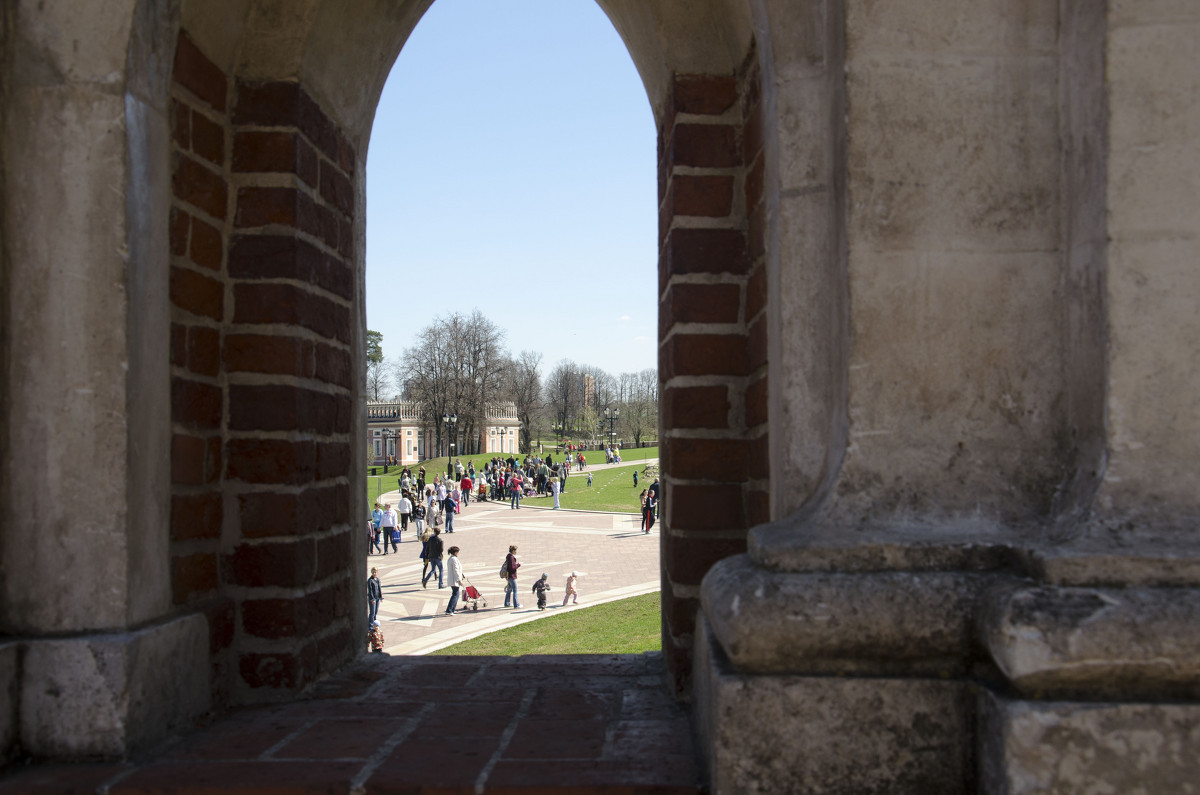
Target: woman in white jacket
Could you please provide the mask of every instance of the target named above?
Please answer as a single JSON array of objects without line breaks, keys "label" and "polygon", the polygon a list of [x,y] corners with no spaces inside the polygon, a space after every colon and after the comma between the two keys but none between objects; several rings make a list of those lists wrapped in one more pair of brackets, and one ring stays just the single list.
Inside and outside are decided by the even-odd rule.
[{"label": "woman in white jacket", "polygon": [[445,614],[451,615],[455,613],[459,598],[460,590],[464,583],[462,566],[458,556],[460,550],[459,546],[451,546],[448,551],[449,555],[448,566],[448,578],[452,592]]}]

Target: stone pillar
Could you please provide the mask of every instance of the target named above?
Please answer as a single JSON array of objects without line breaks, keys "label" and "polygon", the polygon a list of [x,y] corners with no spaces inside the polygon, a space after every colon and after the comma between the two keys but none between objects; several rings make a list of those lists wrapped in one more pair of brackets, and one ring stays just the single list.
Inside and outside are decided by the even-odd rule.
[{"label": "stone pillar", "polygon": [[754,2],[763,63],[768,262],[779,313],[781,352],[771,355],[772,522],[750,530],[746,554],[717,562],[703,579],[695,651],[694,695],[714,791],[1021,793],[1179,789],[1200,776],[1197,625],[1200,621],[1196,418],[1197,282],[1192,262],[1197,151],[1193,129],[1200,62],[1182,40],[1196,35],[1200,14],[1078,2],[1037,6],[1006,0],[966,9],[935,1],[796,3]]},{"label": "stone pillar", "polygon": [[0,736],[31,756],[118,755],[191,720],[208,707],[208,666],[189,651],[207,640],[204,618],[172,615],[168,539],[168,452],[167,293],[167,73],[174,46],[172,10],[163,4],[127,1],[92,7],[70,2],[21,2],[4,6],[3,147],[3,445],[0,504],[0,630],[20,636],[20,654],[6,653],[0,689],[16,694],[0,725]]}]

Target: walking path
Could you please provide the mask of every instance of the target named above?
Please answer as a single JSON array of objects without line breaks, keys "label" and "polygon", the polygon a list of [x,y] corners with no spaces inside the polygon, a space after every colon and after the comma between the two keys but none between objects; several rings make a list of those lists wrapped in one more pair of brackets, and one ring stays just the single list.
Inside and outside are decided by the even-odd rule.
[{"label": "walking path", "polygon": [[[471,502],[454,518],[454,534],[442,533],[446,548],[459,545],[465,578],[481,591],[483,598],[475,609],[451,615],[444,614],[451,592],[448,586],[439,590],[433,577],[424,589],[421,584],[420,543],[411,527],[404,535],[398,553],[372,554],[367,558],[367,569],[378,567],[385,597],[378,614],[388,653],[396,655],[426,654],[477,635],[573,609],[657,591],[660,587],[659,538],[657,532],[646,535],[639,530],[640,518],[637,514],[613,514],[528,506],[513,511],[507,502]],[[504,608],[504,582],[497,574],[511,543],[518,546],[520,609]],[[562,607],[563,585],[571,570],[580,572],[580,605]],[[531,586],[544,571],[552,588],[546,612],[538,611]],[[384,502],[399,502],[399,493],[384,495]]]}]

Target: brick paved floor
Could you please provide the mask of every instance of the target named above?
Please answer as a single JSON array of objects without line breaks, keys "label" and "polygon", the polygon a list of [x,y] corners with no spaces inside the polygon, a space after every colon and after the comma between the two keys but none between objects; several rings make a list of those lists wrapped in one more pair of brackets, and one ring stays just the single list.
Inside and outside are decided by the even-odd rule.
[{"label": "brick paved floor", "polygon": [[284,705],[242,709],[141,761],[120,764],[34,767],[13,772],[0,781],[0,795],[77,792],[136,795],[155,793],[372,793],[694,793],[703,792],[687,714],[668,697],[661,655],[489,658],[368,656],[342,673],[320,684],[308,699]]},{"label": "brick paved floor", "polygon": [[[580,571],[580,607],[660,590],[660,578],[658,525],[649,536],[639,532],[639,515],[549,509],[547,500],[530,500],[519,510],[512,510],[506,502],[469,503],[455,519],[455,533],[443,535],[446,548],[458,545],[466,578],[481,591],[487,604],[477,611],[451,616],[445,615],[450,589],[437,589],[435,579],[422,589],[420,547],[413,531],[405,533],[397,554],[372,554],[367,557],[364,580],[372,566],[378,567],[385,597],[380,610],[380,623],[385,636],[385,650],[393,654],[423,654],[482,633],[551,615],[564,609],[561,604],[566,575],[573,570]],[[497,574],[510,544],[516,544],[522,565],[519,579],[522,610],[504,609],[504,583]],[[533,583],[545,571],[552,589],[545,613],[537,611],[535,598],[529,592]]]}]

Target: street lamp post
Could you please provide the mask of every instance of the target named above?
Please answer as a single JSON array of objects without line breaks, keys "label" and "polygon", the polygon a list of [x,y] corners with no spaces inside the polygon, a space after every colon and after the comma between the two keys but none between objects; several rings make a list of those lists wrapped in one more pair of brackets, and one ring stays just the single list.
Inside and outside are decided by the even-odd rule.
[{"label": "street lamp post", "polygon": [[552,422],[552,428],[555,432],[558,438],[558,445],[556,449],[561,449],[562,443],[563,433],[565,429],[565,424],[561,422]]},{"label": "street lamp post", "polygon": [[606,419],[609,424],[609,446],[613,446],[615,433],[614,428],[615,423],[619,417],[619,408],[613,409],[606,407],[604,413]]},{"label": "street lamp post", "polygon": [[448,461],[447,466],[447,477],[453,477],[453,471],[452,450],[454,446],[452,439],[453,430],[456,426],[458,420],[457,413],[452,414],[443,414],[442,421],[446,427]]},{"label": "street lamp post", "polygon": [[383,445],[384,475],[388,474],[389,455],[388,450],[388,441],[399,436],[398,431],[390,428],[386,428],[381,431],[381,436],[383,439]]}]

